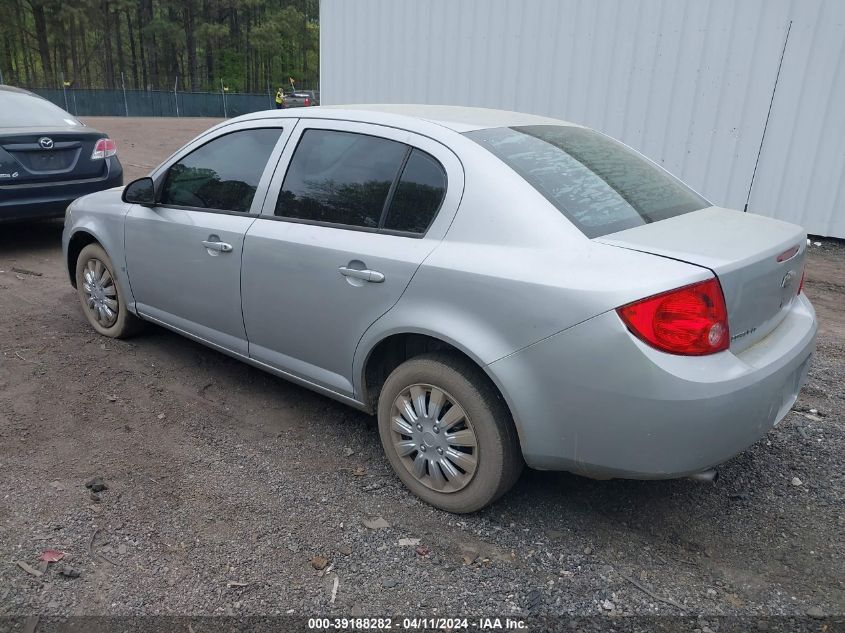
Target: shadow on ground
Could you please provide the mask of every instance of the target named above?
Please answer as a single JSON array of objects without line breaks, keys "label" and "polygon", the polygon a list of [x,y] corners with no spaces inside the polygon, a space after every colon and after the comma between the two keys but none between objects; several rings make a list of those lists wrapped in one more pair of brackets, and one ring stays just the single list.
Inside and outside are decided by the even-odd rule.
[{"label": "shadow on ground", "polygon": [[16,253],[31,255],[42,252],[46,255],[52,254],[56,247],[60,247],[63,227],[63,219],[53,220],[7,223],[0,224],[0,250],[4,255],[14,257]]}]

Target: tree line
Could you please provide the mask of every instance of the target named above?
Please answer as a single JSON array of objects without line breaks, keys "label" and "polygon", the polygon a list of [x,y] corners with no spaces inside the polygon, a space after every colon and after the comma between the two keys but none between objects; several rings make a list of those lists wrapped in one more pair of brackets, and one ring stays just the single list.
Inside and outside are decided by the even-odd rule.
[{"label": "tree line", "polygon": [[289,76],[295,79],[297,88],[317,88],[319,75],[319,0],[6,0],[0,24],[0,70],[6,84],[35,88],[59,88],[65,86],[78,88],[175,89],[191,91],[221,91],[221,84],[232,92],[274,92],[280,85],[290,89]]}]

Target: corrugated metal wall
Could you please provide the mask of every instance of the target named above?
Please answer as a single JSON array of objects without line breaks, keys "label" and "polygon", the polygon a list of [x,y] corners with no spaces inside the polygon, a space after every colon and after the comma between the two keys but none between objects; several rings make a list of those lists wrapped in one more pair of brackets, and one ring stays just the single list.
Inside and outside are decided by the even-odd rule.
[{"label": "corrugated metal wall", "polygon": [[588,125],[620,139],[663,164],[717,204],[755,212],[801,223],[813,234],[845,236],[845,0],[321,0],[321,86],[323,103],[441,103],[503,108],[553,116]]}]

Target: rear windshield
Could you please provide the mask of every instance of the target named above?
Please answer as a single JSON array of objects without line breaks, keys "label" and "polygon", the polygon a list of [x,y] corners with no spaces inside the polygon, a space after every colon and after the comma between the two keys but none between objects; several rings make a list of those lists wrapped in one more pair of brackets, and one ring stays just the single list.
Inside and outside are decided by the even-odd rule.
[{"label": "rear windshield", "polygon": [[81,124],[75,117],[48,101],[39,97],[23,93],[0,91],[0,127],[54,127],[81,126]]},{"label": "rear windshield", "polygon": [[589,238],[597,237],[676,216],[710,206],[708,202],[681,182],[629,148],[598,132],[573,126],[551,125],[507,127],[467,131],[465,135],[486,148],[518,173],[554,205]]}]

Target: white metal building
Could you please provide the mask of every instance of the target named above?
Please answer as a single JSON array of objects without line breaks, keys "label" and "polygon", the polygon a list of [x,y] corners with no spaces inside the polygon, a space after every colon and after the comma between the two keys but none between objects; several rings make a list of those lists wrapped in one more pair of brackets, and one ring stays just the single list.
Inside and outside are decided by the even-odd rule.
[{"label": "white metal building", "polygon": [[812,234],[845,237],[845,0],[321,0],[321,103],[440,103],[502,108],[553,116],[591,126],[628,143],[684,179],[714,203],[800,223]]}]

